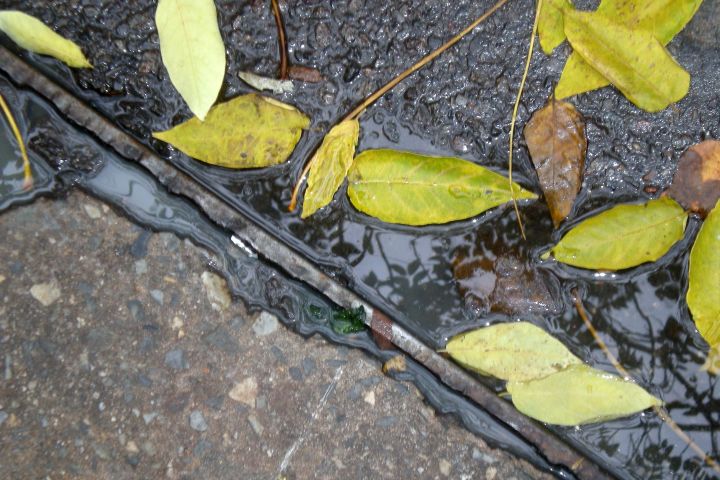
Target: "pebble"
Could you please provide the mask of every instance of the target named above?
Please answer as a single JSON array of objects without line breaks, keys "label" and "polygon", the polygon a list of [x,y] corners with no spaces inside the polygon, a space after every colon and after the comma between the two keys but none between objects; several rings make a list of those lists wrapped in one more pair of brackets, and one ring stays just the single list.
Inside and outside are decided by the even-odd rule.
[{"label": "pebble", "polygon": [[235,354],[239,353],[240,349],[237,341],[227,330],[222,327],[220,327],[203,337],[204,342],[223,351],[231,354]]},{"label": "pebble", "polygon": [[101,212],[98,208],[93,205],[89,204],[84,204],[83,209],[88,216],[90,218],[94,220],[100,219],[102,217],[102,213]]},{"label": "pebble", "polygon": [[33,297],[45,307],[49,306],[57,300],[61,296],[61,292],[55,281],[36,284],[31,287],[30,292]]},{"label": "pebble", "polygon": [[145,313],[144,308],[142,304],[139,300],[129,300],[126,305],[132,316],[136,321],[141,322],[145,321]]},{"label": "pebble", "polygon": [[307,376],[311,375],[315,371],[316,367],[316,363],[314,359],[310,357],[305,357],[302,362],[302,367],[303,373]]},{"label": "pebble", "polygon": [[256,379],[253,377],[249,377],[235,384],[228,394],[231,399],[249,406],[250,407],[256,407],[256,400],[258,392],[258,385]]},{"label": "pebble", "polygon": [[193,454],[196,456],[201,456],[206,453],[210,451],[212,448],[212,443],[204,439],[201,439],[196,445],[193,450]]},{"label": "pebble", "polygon": [[271,347],[271,351],[274,356],[279,363],[285,364],[287,363],[287,359],[283,351],[278,347],[274,345]]},{"label": "pebble", "polygon": [[363,400],[367,403],[372,406],[375,406],[375,395],[374,391],[369,391],[371,392],[367,392],[363,397]]},{"label": "pebble", "polygon": [[479,448],[474,447],[472,451],[472,456],[473,460],[480,461],[486,464],[491,464],[496,462],[497,460],[495,457],[487,453],[483,452]]},{"label": "pebble", "polygon": [[151,423],[159,414],[158,412],[152,412],[144,414],[143,415],[143,419],[145,424],[147,425]]},{"label": "pebble", "polygon": [[0,411],[0,426],[3,424],[8,417],[8,415],[6,412],[2,411]]},{"label": "pebble", "polygon": [[146,273],[147,271],[147,261],[144,259],[140,259],[142,260],[137,260],[134,265],[135,273],[137,276],[142,275]]},{"label": "pebble", "polygon": [[177,350],[172,350],[166,353],[165,358],[165,365],[173,369],[177,370],[188,369],[190,364],[188,363],[184,353],[182,350],[176,349]]},{"label": "pebble", "polygon": [[127,442],[126,447],[126,451],[132,454],[134,454],[139,453],[139,449],[134,441],[133,442],[132,440]]},{"label": "pebble", "polygon": [[257,418],[252,414],[251,413],[248,417],[248,421],[251,426],[253,430],[258,436],[262,436],[262,434],[264,430],[264,428]]},{"label": "pebble", "polygon": [[163,305],[164,303],[164,294],[161,290],[155,289],[149,291],[150,295],[158,304]]},{"label": "pebble", "polygon": [[206,292],[207,297],[210,302],[213,309],[218,311],[229,307],[231,303],[231,297],[225,279],[211,272],[206,271],[201,275],[201,279]]},{"label": "pebble", "polygon": [[450,475],[451,467],[451,466],[450,462],[442,458],[439,462],[439,468],[442,475],[446,476],[446,477]]},{"label": "pebble", "polygon": [[199,410],[194,410],[189,417],[189,421],[190,427],[194,430],[202,432],[206,431],[209,428],[202,414]]},{"label": "pebble", "polygon": [[398,420],[396,416],[386,416],[379,419],[375,422],[375,425],[381,428],[388,428],[392,426],[397,423],[397,419]]},{"label": "pebble", "polygon": [[139,234],[137,238],[133,243],[130,248],[130,254],[134,257],[139,259],[147,256],[148,247],[148,243],[151,237],[151,231],[145,230]]},{"label": "pebble", "polygon": [[302,372],[299,367],[290,367],[289,369],[289,373],[292,379],[296,380],[297,381],[302,381],[303,377]]},{"label": "pebble", "polygon": [[252,327],[252,329],[256,336],[265,336],[269,335],[273,333],[278,329],[279,323],[277,317],[276,317],[268,312],[262,312],[255,321]]}]

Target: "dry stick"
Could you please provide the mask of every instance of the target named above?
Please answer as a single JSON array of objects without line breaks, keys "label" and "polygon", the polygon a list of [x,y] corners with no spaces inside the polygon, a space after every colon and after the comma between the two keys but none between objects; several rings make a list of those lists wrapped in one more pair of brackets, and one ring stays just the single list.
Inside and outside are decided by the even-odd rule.
[{"label": "dry stick", "polygon": [[[613,366],[621,375],[627,379],[632,378],[628,371],[622,366],[614,355],[609,349],[596,330],[590,321],[583,304],[578,294],[577,289],[573,289],[572,294],[574,298],[574,303],[579,314],[587,328],[600,348]],[[704,460],[706,464],[720,474],[720,465],[714,460],[690,438],[670,416],[666,409],[660,406],[653,406],[653,409],[663,422],[669,426],[675,433],[682,440]]]},{"label": "dry stick", "polygon": [[524,228],[518,206],[514,188],[513,187],[513,148],[515,127],[517,118],[517,114],[529,70],[531,59],[533,52],[543,0],[538,0],[536,10],[529,47],[523,74],[513,110],[511,121],[509,141],[509,149],[508,172],[509,183],[513,205],[516,215],[522,238],[526,239]]},{"label": "dry stick", "polygon": [[278,4],[278,0],[271,0],[271,4],[273,12],[278,33],[278,45],[280,58],[279,79],[285,81],[288,77],[288,66],[287,49],[285,31],[280,9]]},{"label": "dry stick", "polygon": [[[340,123],[357,118],[360,115],[372,104],[403,80],[413,73],[423,67],[458,42],[492,14],[505,4],[509,0],[499,0],[496,4],[447,42],[420,60],[412,66],[394,78],[378,90],[369,96],[353,110],[342,119]],[[293,191],[289,209],[291,212],[295,207],[298,193],[311,167],[312,162],[307,162]]]},{"label": "dry stick", "polygon": [[22,136],[16,123],[13,115],[2,94],[0,94],[0,105],[7,119],[13,133],[18,143],[23,161],[24,177],[23,188],[26,190],[32,188],[33,182],[32,173],[30,163]]}]

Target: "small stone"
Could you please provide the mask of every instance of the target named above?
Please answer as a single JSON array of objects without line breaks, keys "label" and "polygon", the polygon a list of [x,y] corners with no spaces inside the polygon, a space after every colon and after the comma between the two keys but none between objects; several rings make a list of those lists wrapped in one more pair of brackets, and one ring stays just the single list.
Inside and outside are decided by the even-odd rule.
[{"label": "small stone", "polygon": [[31,295],[44,306],[47,307],[53,303],[61,296],[61,292],[56,282],[54,280],[46,283],[41,283],[33,285],[30,290]]},{"label": "small stone", "polygon": [[491,466],[486,469],[485,474],[485,478],[488,480],[494,480],[497,474],[497,470],[496,468]]},{"label": "small stone", "polygon": [[196,445],[194,449],[193,450],[193,454],[196,456],[202,456],[202,455],[207,453],[208,452],[212,449],[212,443],[204,439],[201,439]]},{"label": "small stone", "polygon": [[279,363],[285,364],[287,363],[287,359],[283,351],[278,347],[274,345],[271,347],[271,351]]},{"label": "small stone", "polygon": [[142,449],[147,455],[151,456],[155,455],[156,451],[156,449],[153,444],[149,441],[145,441],[142,445]]},{"label": "small stone", "polygon": [[127,442],[126,447],[126,451],[132,454],[139,453],[139,449],[134,441],[133,442],[132,440]]},{"label": "small stone", "polygon": [[252,329],[256,336],[264,336],[269,335],[273,333],[278,329],[279,323],[277,317],[276,317],[268,312],[262,312],[255,321],[252,327]]},{"label": "small stone", "polygon": [[207,430],[208,426],[202,414],[199,410],[194,410],[189,417],[189,423],[191,428],[197,431],[203,432]]},{"label": "small stone", "polygon": [[158,412],[152,412],[144,414],[143,415],[143,419],[145,424],[147,425],[149,424],[159,415]]},{"label": "small stone", "polygon": [[0,284],[5,283],[3,282],[7,279],[6,278],[5,276],[0,274]]},{"label": "small stone", "polygon": [[8,415],[6,412],[2,411],[0,411],[0,426],[3,424],[8,417]]},{"label": "small stone", "polygon": [[256,417],[252,414],[251,413],[248,417],[248,421],[251,426],[253,430],[258,436],[262,436],[262,434],[264,430],[264,428]]},{"label": "small stone", "polygon": [[151,237],[151,231],[145,230],[139,234],[137,238],[133,243],[130,248],[130,252],[132,256],[139,259],[147,256],[148,243]]},{"label": "small stone", "polygon": [[497,460],[495,457],[478,449],[478,448],[474,447],[472,451],[472,458],[477,461],[480,461],[486,464],[491,464],[496,462]]},{"label": "small stone", "polygon": [[140,462],[140,456],[137,454],[130,454],[125,457],[126,462],[135,469],[139,464]]},{"label": "small stone", "polygon": [[98,457],[103,460],[108,460],[111,458],[111,454],[109,449],[105,446],[97,443],[92,445],[95,452]]},{"label": "small stone", "polygon": [[212,308],[216,310],[227,309],[231,304],[231,296],[225,279],[211,272],[206,271],[200,276],[205,289],[207,297],[211,304]]},{"label": "small stone", "polygon": [[375,395],[374,391],[369,391],[363,396],[363,400],[367,403],[372,406],[375,406]]},{"label": "small stone", "polygon": [[137,300],[129,300],[126,305],[135,321],[142,322],[146,319],[144,308],[141,302]]},{"label": "small stone", "polygon": [[177,370],[188,369],[189,365],[182,350],[176,349],[177,350],[172,350],[166,353],[165,358],[165,365],[173,369]]},{"label": "small stone", "polygon": [[379,419],[375,422],[375,425],[381,428],[388,428],[392,426],[396,423],[397,423],[397,417],[393,416],[386,416]]},{"label": "small stone", "polygon": [[237,354],[240,350],[239,346],[236,340],[231,336],[229,332],[222,327],[220,327],[215,330],[204,337],[203,341],[211,346],[212,346],[231,354]]},{"label": "small stone", "polygon": [[84,203],[83,208],[88,217],[94,220],[100,219],[102,217],[102,213],[101,212],[98,208],[93,205],[89,204],[85,204]]},{"label": "small stone", "polygon": [[289,369],[289,373],[292,379],[296,380],[297,381],[302,381],[303,377],[302,372],[299,367],[290,367]]},{"label": "small stone", "polygon": [[245,320],[242,316],[237,316],[232,319],[230,323],[230,327],[235,330],[240,330],[245,324]]},{"label": "small stone", "polygon": [[302,367],[303,373],[307,376],[311,375],[315,371],[316,367],[316,363],[314,359],[309,357],[305,357],[302,362]]},{"label": "small stone", "polygon": [[163,305],[164,303],[164,294],[161,290],[157,289],[150,290],[150,295],[158,304]]},{"label": "small stone", "polygon": [[451,466],[450,462],[442,458],[439,462],[439,468],[442,475],[446,477],[450,475],[451,467]]},{"label": "small stone", "polygon": [[253,377],[249,377],[235,384],[228,394],[231,399],[249,406],[251,408],[256,406],[256,400],[258,392],[258,387],[256,379]]},{"label": "small stone", "polygon": [[183,320],[176,316],[172,318],[171,327],[174,330],[179,330],[183,327],[184,323]]},{"label": "small stone", "polygon": [[140,259],[142,260],[137,260],[134,265],[135,273],[137,276],[142,275],[146,273],[147,271],[147,263],[145,259]]}]

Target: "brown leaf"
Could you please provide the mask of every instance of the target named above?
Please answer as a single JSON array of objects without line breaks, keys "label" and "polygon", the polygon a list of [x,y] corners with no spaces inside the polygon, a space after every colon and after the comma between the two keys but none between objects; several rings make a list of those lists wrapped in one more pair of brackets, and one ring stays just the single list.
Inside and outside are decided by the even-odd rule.
[{"label": "brown leaf", "polygon": [[720,199],[720,141],[714,140],[708,140],[695,145],[686,150],[681,157],[672,183],[667,191],[668,195],[679,203],[686,209],[699,214],[704,218]]},{"label": "brown leaf", "polygon": [[525,139],[543,191],[548,204],[553,222],[556,227],[568,216],[581,185],[582,175],[587,147],[584,119],[574,106],[566,102],[556,100],[553,96],[544,107],[534,113],[524,130]]}]

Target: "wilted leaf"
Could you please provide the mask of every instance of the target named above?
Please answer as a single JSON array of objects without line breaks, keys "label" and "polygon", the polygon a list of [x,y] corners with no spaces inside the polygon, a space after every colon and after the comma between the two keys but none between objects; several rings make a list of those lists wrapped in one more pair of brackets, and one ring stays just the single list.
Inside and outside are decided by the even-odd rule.
[{"label": "wilted leaf", "polygon": [[569,0],[545,0],[542,5],[538,25],[538,32],[541,46],[543,50],[548,56],[551,52],[566,39],[563,27],[563,14],[562,9],[566,7],[573,7]]},{"label": "wilted leaf", "polygon": [[349,334],[363,331],[367,328],[365,322],[366,313],[364,307],[360,306],[355,308],[343,309],[333,312],[330,324],[334,332],[341,334]]},{"label": "wilted leaf", "polygon": [[704,217],[710,211],[720,198],[720,141],[714,140],[708,140],[693,146],[684,152],[679,161],[677,170],[672,183],[667,192],[669,196],[673,198],[685,208],[699,214]]},{"label": "wilted leaf", "polygon": [[717,352],[720,347],[720,200],[706,218],[691,250],[689,272],[689,285],[687,295],[687,302],[698,330],[711,347],[711,351],[717,356]]},{"label": "wilted leaf", "polygon": [[682,239],[688,216],[681,206],[671,199],[664,197],[644,204],[634,205],[619,205],[581,222],[566,234],[543,258],[547,258],[551,252],[558,261],[571,265],[589,269],[618,270],[633,267],[643,263],[655,261],[662,256],[678,241]]},{"label": "wilted leaf", "polygon": [[[596,12],[630,29],[639,29],[653,32],[654,37],[663,45],[667,45],[685,26],[694,15],[702,2],[701,0],[603,0]],[[564,98],[610,85],[609,81],[582,58],[577,52],[573,52],[569,57],[555,91],[556,98]]]},{"label": "wilted leaf", "polygon": [[36,18],[19,11],[6,10],[0,12],[0,31],[4,32],[12,40],[22,48],[39,54],[51,56],[65,63],[70,67],[81,68],[92,68],[92,66],[75,43],[59,35]]},{"label": "wilted leaf", "polygon": [[563,344],[540,328],[528,322],[515,322],[498,324],[478,329],[455,336],[447,343],[445,350],[453,359],[465,367],[485,375],[490,375],[500,379],[522,381],[540,378],[553,374],[572,365],[582,363]]},{"label": "wilted leaf", "polygon": [[153,133],[154,137],[169,143],[190,156],[207,163],[235,169],[264,167],[281,163],[287,160],[301,136],[302,130],[308,127],[309,119],[294,107],[256,94],[247,94],[215,106],[209,112],[203,123],[197,118],[193,118],[167,131]]},{"label": "wilted leaf", "polygon": [[577,364],[546,377],[525,382],[517,381],[509,381],[506,388],[512,396],[513,403],[519,411],[540,421],[556,425],[572,426],[608,420],[628,416],[657,405],[661,405],[661,401],[636,384],[618,377],[582,364]]},{"label": "wilted leaf", "polygon": [[[353,205],[359,210],[386,222],[413,225],[439,224],[472,217],[512,199],[509,183],[505,177],[465,160],[447,157],[432,157],[401,151],[380,149],[364,151],[357,156],[348,175],[349,185],[348,194]],[[535,195],[513,183],[516,199],[535,199]]]},{"label": "wilted leaf", "polygon": [[332,128],[324,138],[322,143],[310,161],[311,165],[308,176],[307,187],[304,198],[301,217],[306,218],[332,201],[333,196],[344,180],[350,167],[353,162],[353,158],[359,135],[359,122],[354,119],[341,122]]},{"label": "wilted leaf", "polygon": [[548,204],[553,222],[556,227],[568,216],[581,185],[587,146],[584,119],[572,104],[556,100],[553,96],[544,107],[533,114],[524,131],[525,139],[543,191]]},{"label": "wilted leaf", "polygon": [[226,64],[225,49],[219,30],[215,5],[213,0],[159,0],[155,19],[158,32],[163,63],[168,71],[171,81],[188,105],[190,109],[200,120],[204,120],[210,108],[215,102],[223,82]]},{"label": "wilted leaf", "polygon": [[258,90],[268,90],[277,94],[290,93],[294,90],[293,82],[289,80],[281,80],[264,77],[248,72],[239,72],[238,77],[252,87]]}]

